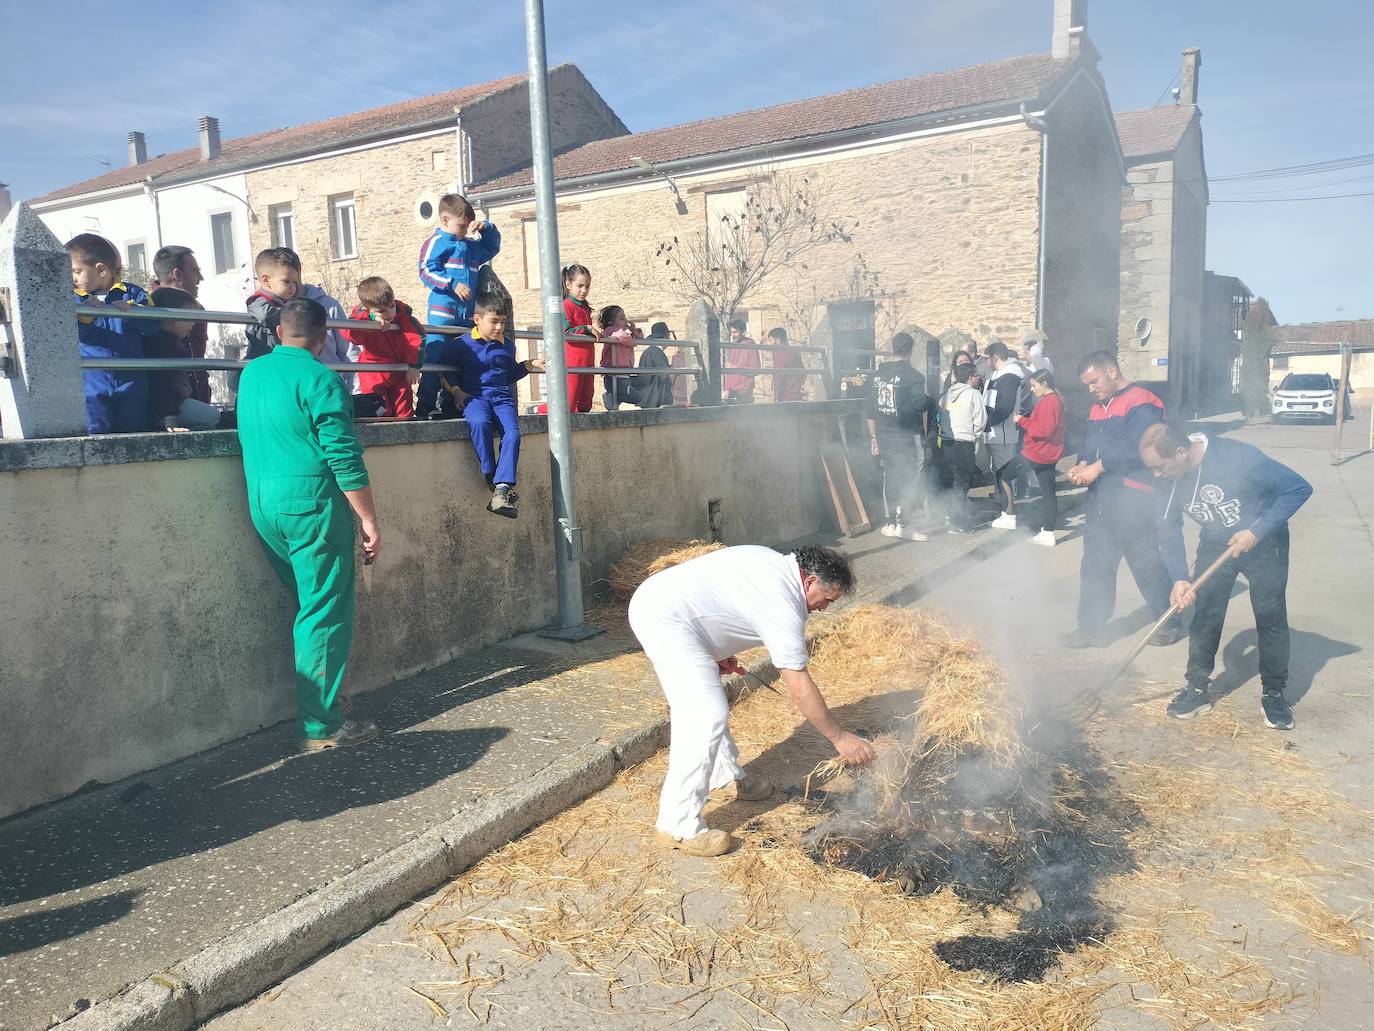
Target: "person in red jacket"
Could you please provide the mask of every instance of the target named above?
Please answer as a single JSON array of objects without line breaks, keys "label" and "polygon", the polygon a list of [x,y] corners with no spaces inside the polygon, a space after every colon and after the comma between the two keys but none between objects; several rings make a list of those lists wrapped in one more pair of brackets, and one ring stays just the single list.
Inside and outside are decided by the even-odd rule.
[{"label": "person in red jacket", "polygon": [[1015,420],[1024,433],[1021,460],[1029,465],[1037,480],[1040,494],[1038,517],[1038,531],[1032,538],[1032,543],[1052,548],[1056,543],[1055,533],[1058,511],[1055,487],[1057,462],[1064,454],[1064,428],[1061,398],[1055,389],[1053,373],[1042,369],[1031,374],[1029,385],[1037,403],[1029,416],[1018,415]]},{"label": "person in red jacket", "polygon": [[[564,333],[592,337],[596,335],[592,327],[592,312],[587,299],[591,283],[591,275],[587,268],[578,264],[570,264],[562,269],[562,280],[564,295]],[[567,378],[569,411],[574,412],[589,412],[592,407],[595,385],[594,374],[569,374]],[[565,345],[566,367],[594,367],[596,358],[595,344],[594,340],[566,340]]]},{"label": "person in red jacket", "polygon": [[424,333],[409,306],[395,298],[394,292],[385,279],[375,276],[362,280],[356,288],[360,303],[348,314],[351,320],[378,322],[387,328],[377,331],[340,331],[346,341],[360,348],[359,363],[406,364],[412,367],[405,372],[361,372],[358,377],[359,394],[376,394],[382,401],[382,415],[391,418],[409,419],[414,417],[413,386],[419,380]]}]

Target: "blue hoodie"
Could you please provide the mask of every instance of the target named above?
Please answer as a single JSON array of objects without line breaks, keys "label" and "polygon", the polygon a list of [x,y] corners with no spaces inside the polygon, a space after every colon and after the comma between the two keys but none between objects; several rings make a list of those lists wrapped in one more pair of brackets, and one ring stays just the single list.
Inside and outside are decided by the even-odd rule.
[{"label": "blue hoodie", "polygon": [[441,376],[470,396],[479,396],[491,401],[515,401],[514,384],[528,375],[528,367],[516,359],[514,340],[493,341],[482,338],[474,330],[460,337],[443,337],[426,343],[424,359],[426,365],[451,365],[460,368],[458,373],[426,373],[421,378],[417,401],[417,415],[424,419],[437,406],[450,417],[456,414],[452,395],[446,390],[439,396]]},{"label": "blue hoodie", "polygon": [[[150,429],[148,410],[148,378],[146,373],[135,371],[91,370],[83,373],[84,389],[89,433],[138,432]],[[77,307],[79,348],[82,358],[144,358],[144,337],[155,334],[162,326],[158,321],[127,319],[95,314],[96,310],[85,303],[90,295],[74,288],[73,295]],[[125,302],[145,306],[149,303],[147,293],[138,285],[115,282],[102,300],[103,304],[110,307]]]},{"label": "blue hoodie", "polygon": [[1182,531],[1182,514],[1186,514],[1200,526],[1201,540],[1223,547],[1233,534],[1249,528],[1260,540],[1280,529],[1312,494],[1312,486],[1298,474],[1247,443],[1196,434],[1188,439],[1195,441],[1206,440],[1206,449],[1197,470],[1172,483],[1170,491],[1156,490],[1159,519],[1159,543],[1166,567],[1173,581],[1190,580]]},{"label": "blue hoodie", "polygon": [[[492,260],[499,251],[501,244],[500,234],[494,225],[485,222],[479,238],[461,238],[438,227],[422,246],[418,263],[420,283],[430,291],[430,304],[444,310],[451,308],[455,324],[471,324],[480,268]],[[460,301],[453,290],[459,282],[471,291],[467,301]]]}]

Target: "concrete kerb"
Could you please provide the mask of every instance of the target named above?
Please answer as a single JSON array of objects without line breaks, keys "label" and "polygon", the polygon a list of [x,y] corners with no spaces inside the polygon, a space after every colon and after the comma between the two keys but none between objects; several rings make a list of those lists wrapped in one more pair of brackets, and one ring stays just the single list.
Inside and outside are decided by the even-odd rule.
[{"label": "concrete kerb", "polygon": [[[618,773],[647,760],[668,744],[669,722],[661,718],[582,747],[521,784],[516,791],[463,812],[345,876],[172,967],[60,1023],[64,1031],[188,1031],[218,1012],[253,998],[327,950],[359,934],[414,899],[439,886],[526,831],[608,786]],[[901,605],[928,593],[934,572],[912,576],[897,586],[857,597],[856,601]],[[978,539],[951,562],[981,560],[1019,542],[1020,535],[1000,534]],[[732,702],[762,688],[754,680],[736,676],[726,687]],[[770,683],[778,673],[765,659],[747,668],[760,682]],[[1062,514],[1074,512],[1082,501],[1080,493],[1063,498]]]}]

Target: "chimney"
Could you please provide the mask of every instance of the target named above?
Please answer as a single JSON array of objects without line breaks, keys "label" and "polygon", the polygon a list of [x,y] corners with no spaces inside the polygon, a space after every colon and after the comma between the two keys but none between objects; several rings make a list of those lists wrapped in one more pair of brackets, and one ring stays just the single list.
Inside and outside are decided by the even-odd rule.
[{"label": "chimney", "polygon": [[1189,48],[1183,51],[1183,59],[1181,85],[1179,92],[1179,103],[1183,105],[1196,105],[1198,97],[1198,81],[1201,62],[1200,50],[1196,48]]},{"label": "chimney", "polygon": [[1078,57],[1081,49],[1080,37],[1086,32],[1087,10],[1088,0],[1054,0],[1053,28],[1051,54],[1054,59],[1060,60]]},{"label": "chimney", "polygon": [[128,149],[129,165],[134,166],[144,163],[147,159],[145,133],[138,131],[130,131],[128,135]]},{"label": "chimney", "polygon": [[202,160],[208,161],[219,157],[221,152],[220,130],[219,121],[216,117],[202,115],[199,119],[199,128],[200,148]]}]

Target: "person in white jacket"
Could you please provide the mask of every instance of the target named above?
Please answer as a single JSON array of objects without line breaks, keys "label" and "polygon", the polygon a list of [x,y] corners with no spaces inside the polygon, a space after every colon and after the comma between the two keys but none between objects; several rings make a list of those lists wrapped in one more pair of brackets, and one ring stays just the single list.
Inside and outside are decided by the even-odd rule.
[{"label": "person in white jacket", "polygon": [[975,442],[986,427],[986,414],[981,391],[969,383],[977,376],[974,365],[964,364],[955,367],[953,381],[940,401],[941,447],[947,449],[945,457],[953,476],[950,522],[950,532],[957,534],[969,532],[973,527],[967,496],[976,469],[975,456]]}]

